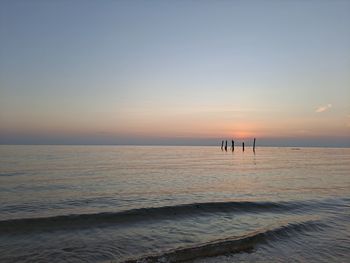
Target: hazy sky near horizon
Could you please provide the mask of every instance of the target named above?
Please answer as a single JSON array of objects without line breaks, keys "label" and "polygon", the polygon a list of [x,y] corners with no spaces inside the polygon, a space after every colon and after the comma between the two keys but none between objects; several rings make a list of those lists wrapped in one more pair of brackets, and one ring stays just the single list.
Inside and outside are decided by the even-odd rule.
[{"label": "hazy sky near horizon", "polygon": [[0,1],[0,143],[134,143],[189,143],[194,139],[208,142],[223,138],[236,138],[241,140],[253,137],[272,144],[283,144],[284,137],[292,145],[304,145],[310,139],[314,145],[335,145],[350,145],[350,1],[110,1],[15,1]]}]

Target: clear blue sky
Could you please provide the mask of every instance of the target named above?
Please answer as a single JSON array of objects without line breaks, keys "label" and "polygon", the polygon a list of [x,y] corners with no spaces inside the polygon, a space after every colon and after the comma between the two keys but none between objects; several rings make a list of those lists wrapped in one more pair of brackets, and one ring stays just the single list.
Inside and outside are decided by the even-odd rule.
[{"label": "clear blue sky", "polygon": [[212,144],[223,138],[243,140],[255,137],[264,145],[321,145],[333,146],[350,145],[350,1],[111,1],[14,1],[0,1],[0,143],[119,144],[129,143],[152,144]]}]

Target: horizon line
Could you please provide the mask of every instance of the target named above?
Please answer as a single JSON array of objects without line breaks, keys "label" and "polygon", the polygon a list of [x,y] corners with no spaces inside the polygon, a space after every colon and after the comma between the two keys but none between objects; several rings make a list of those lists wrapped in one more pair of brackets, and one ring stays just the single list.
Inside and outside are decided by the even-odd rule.
[{"label": "horizon line", "polygon": [[[122,143],[116,144],[97,144],[92,143],[88,144],[78,143],[51,143],[35,144],[27,143],[29,144],[18,143],[6,144],[0,143],[0,146],[121,146],[144,147],[148,146],[150,147],[154,146],[165,147],[216,147],[220,148],[220,145],[206,144],[198,145],[200,144],[129,144],[120,144]],[[345,145],[343,146],[338,146],[316,145],[301,145],[295,144],[297,145],[258,145],[255,147],[256,149],[261,148],[296,148],[294,147],[301,148],[350,148],[350,146]],[[252,144],[245,144],[245,148],[249,147],[253,149]],[[242,144],[238,144],[234,146],[242,149]]]}]

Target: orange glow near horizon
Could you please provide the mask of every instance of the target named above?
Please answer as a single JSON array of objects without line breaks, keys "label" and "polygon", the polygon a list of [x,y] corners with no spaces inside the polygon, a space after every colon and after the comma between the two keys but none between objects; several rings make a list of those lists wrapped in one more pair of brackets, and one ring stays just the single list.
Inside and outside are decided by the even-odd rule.
[{"label": "orange glow near horizon", "polygon": [[224,138],[236,140],[244,140],[254,138],[280,138],[284,137],[303,138],[326,136],[348,136],[349,128],[347,124],[349,115],[341,116],[331,112],[317,114],[311,111],[298,116],[287,112],[250,110],[226,109],[208,107],[200,110],[195,109],[167,108],[162,111],[158,110],[127,110],[120,112],[86,114],[80,118],[72,113],[69,117],[58,114],[53,119],[46,116],[28,116],[24,114],[20,117],[6,120],[1,128],[0,133],[21,136],[39,136],[48,137],[52,136],[71,137],[81,137],[136,138],[152,139],[152,140],[168,138],[194,138],[198,139],[211,138]]},{"label": "orange glow near horizon", "polygon": [[235,138],[239,139],[240,140],[246,139],[246,138],[254,136],[252,133],[245,131],[238,131],[234,133],[232,137]]}]

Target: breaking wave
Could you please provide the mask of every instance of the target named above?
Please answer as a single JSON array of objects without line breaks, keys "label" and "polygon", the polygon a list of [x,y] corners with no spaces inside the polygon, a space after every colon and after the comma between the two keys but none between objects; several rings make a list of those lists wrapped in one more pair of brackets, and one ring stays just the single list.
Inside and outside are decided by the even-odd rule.
[{"label": "breaking wave", "polygon": [[265,243],[271,240],[276,240],[293,235],[300,232],[311,231],[318,231],[324,227],[323,224],[316,221],[308,221],[306,222],[286,224],[272,229],[256,231],[245,236],[218,240],[190,247],[176,249],[157,255],[148,255],[140,258],[130,259],[123,262],[124,263],[134,263],[141,262],[145,263],[160,262],[181,262],[194,260],[200,258],[219,256],[231,253],[238,253],[252,250],[257,245],[261,243]]},{"label": "breaking wave", "polygon": [[293,203],[283,202],[276,203],[272,202],[210,202],[208,203],[198,203],[169,206],[134,209],[118,212],[107,212],[92,214],[78,214],[36,218],[27,218],[6,220],[0,221],[0,232],[5,233],[19,233],[37,231],[48,231],[97,226],[101,227],[106,225],[137,222],[142,221],[149,220],[172,219],[178,217],[209,215],[214,215],[222,213],[274,212],[282,212],[300,208],[302,204],[294,202]]}]

